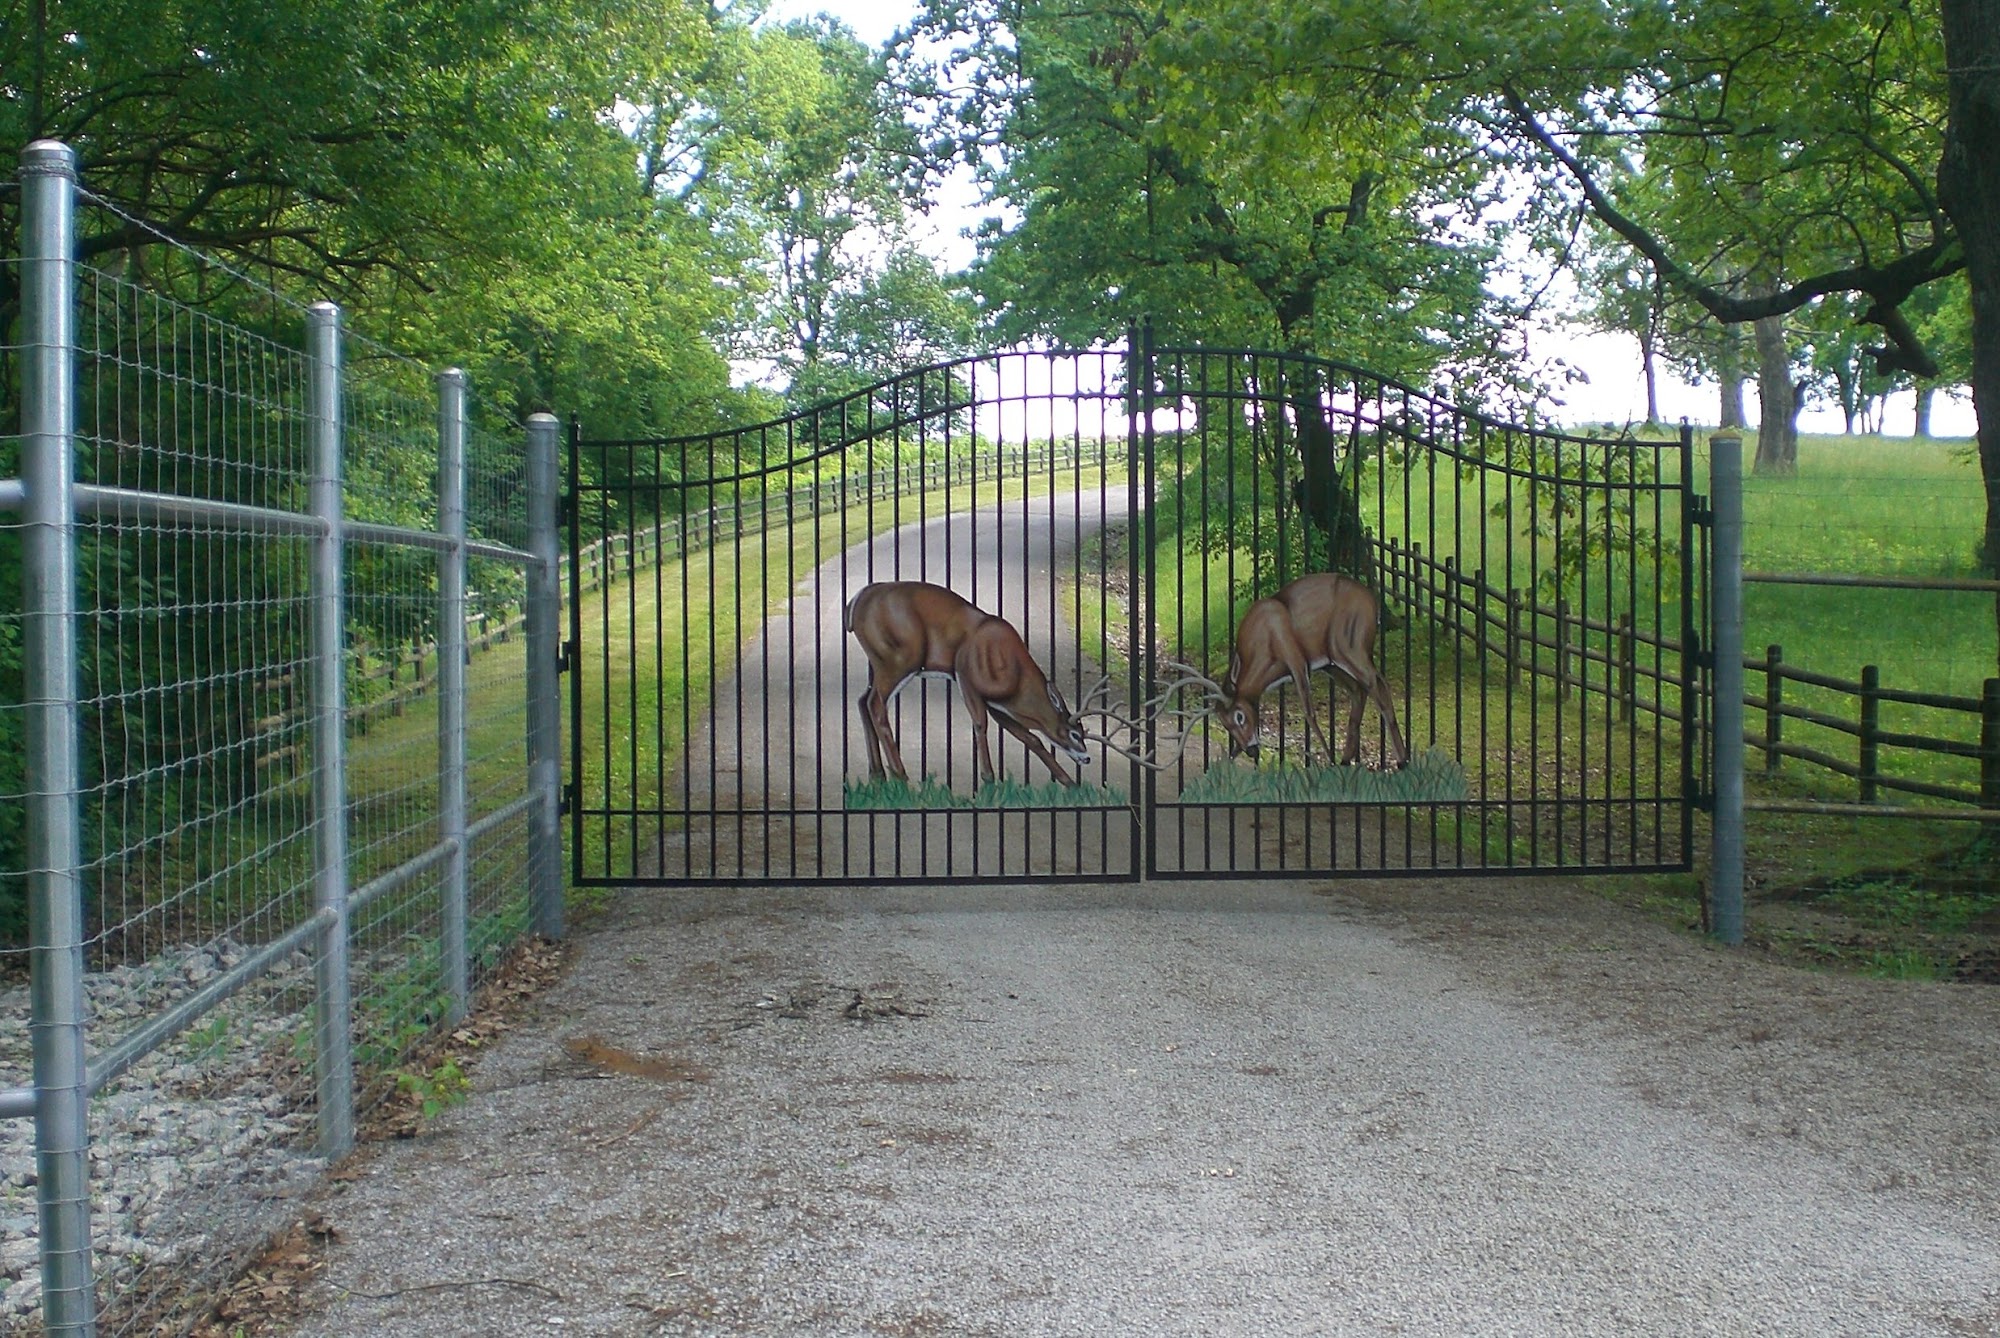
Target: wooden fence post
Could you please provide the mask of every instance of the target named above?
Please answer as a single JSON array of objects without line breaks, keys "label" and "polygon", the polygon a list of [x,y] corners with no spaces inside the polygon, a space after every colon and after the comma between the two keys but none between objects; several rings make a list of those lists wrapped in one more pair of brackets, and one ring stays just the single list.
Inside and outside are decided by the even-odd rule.
[{"label": "wooden fence post", "polygon": [[2000,678],[1989,678],[1984,681],[1981,700],[1981,808],[2000,809]]},{"label": "wooden fence post", "polygon": [[1427,620],[1434,621],[1435,609],[1431,605],[1425,588],[1427,583],[1422,572],[1422,544],[1414,541],[1406,548],[1406,589],[1410,606],[1414,609],[1420,599],[1425,601],[1424,614]]},{"label": "wooden fence post", "polygon": [[1636,711],[1636,639],[1634,631],[1632,611],[1626,610],[1618,619],[1616,640],[1618,645],[1620,719],[1630,721]]},{"label": "wooden fence post", "polygon": [[1460,623],[1458,601],[1459,592],[1455,556],[1446,556],[1443,561],[1439,577],[1439,584],[1441,588],[1442,612],[1454,637],[1453,646],[1463,630]]},{"label": "wooden fence post", "polygon": [[1874,665],[1863,666],[1861,675],[1859,748],[1860,798],[1862,803],[1873,803],[1877,796],[1876,782],[1879,748],[1877,737],[1879,729],[1879,667]]},{"label": "wooden fence post", "polygon": [[1570,695],[1569,653],[1568,634],[1569,613],[1566,598],[1559,597],[1556,603],[1555,618],[1555,634],[1556,674],[1559,700],[1566,701]]},{"label": "wooden fence post", "polygon": [[1521,619],[1523,602],[1521,591],[1516,588],[1510,590],[1507,597],[1507,643],[1506,647],[1507,681],[1510,689],[1518,686],[1521,678]]},{"label": "wooden fence post", "polygon": [[1764,764],[1766,773],[1775,773],[1780,767],[1782,756],[1779,750],[1782,743],[1783,667],[1781,644],[1769,644],[1767,648],[1767,681],[1765,705]]}]

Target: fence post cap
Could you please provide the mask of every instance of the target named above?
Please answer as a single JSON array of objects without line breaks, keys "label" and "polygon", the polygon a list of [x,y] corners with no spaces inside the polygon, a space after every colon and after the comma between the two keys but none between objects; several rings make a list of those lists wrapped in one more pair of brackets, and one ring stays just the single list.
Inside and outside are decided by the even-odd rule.
[{"label": "fence post cap", "polygon": [[22,151],[19,167],[22,176],[39,175],[75,176],[75,150],[66,143],[53,139],[40,139],[31,143]]}]

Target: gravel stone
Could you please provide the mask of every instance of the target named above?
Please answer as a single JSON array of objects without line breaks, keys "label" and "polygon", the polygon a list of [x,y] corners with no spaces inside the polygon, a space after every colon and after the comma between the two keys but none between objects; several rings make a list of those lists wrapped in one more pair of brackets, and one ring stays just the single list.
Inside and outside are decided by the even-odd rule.
[{"label": "gravel stone", "polygon": [[1712,947],[1624,911],[1576,881],[1398,882],[625,893],[580,933],[573,968],[476,1067],[473,1098],[414,1139],[370,1146],[312,1199],[338,1235],[304,1335],[625,1334],[1633,1334],[1963,1335],[2000,1333],[2000,993],[1983,987],[1818,975]]}]

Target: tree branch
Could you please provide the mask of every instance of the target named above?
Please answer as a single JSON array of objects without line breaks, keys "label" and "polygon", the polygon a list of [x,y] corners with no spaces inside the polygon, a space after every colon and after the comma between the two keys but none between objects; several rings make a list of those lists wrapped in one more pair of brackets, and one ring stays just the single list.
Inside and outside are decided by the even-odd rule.
[{"label": "tree branch", "polygon": [[1819,298],[1842,292],[1858,292],[1873,300],[1860,319],[1885,330],[1890,346],[1870,349],[1882,371],[1903,370],[1925,378],[1938,376],[1938,366],[1898,308],[1918,286],[1964,269],[1965,260],[1954,233],[1947,233],[1885,265],[1862,265],[1820,274],[1754,297],[1735,297],[1704,281],[1678,262],[1653,233],[1617,208],[1589,170],[1545,128],[1512,87],[1504,86],[1501,94],[1515,122],[1575,180],[1595,216],[1653,264],[1660,276],[1725,324],[1736,324],[1787,314]]}]

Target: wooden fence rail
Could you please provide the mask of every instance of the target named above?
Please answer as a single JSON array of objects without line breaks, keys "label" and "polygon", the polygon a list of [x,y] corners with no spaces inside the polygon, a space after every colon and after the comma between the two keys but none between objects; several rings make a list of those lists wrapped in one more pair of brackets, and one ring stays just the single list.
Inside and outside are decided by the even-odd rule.
[{"label": "wooden fence rail", "polygon": [[[1745,695],[1745,707],[1764,716],[1760,733],[1745,729],[1745,745],[1763,752],[1766,773],[1776,772],[1786,757],[1805,762],[1855,781],[1862,804],[1875,803],[1884,789],[2000,810],[2000,678],[1986,679],[1979,697],[1884,687],[1879,666],[1863,666],[1855,681],[1785,663],[1781,646],[1771,645],[1762,659],[1744,656],[1745,674],[1763,674],[1763,696]],[[1612,701],[1622,720],[1641,710],[1679,724],[1684,719],[1666,689],[1683,686],[1677,674],[1679,639],[1634,627],[1629,611],[1609,621],[1577,612],[1560,599],[1551,607],[1518,589],[1500,589],[1479,572],[1463,573],[1452,558],[1427,557],[1420,544],[1381,544],[1382,586],[1390,601],[1469,640],[1481,654],[1499,657],[1511,687],[1527,676],[1553,679],[1559,698],[1593,692]],[[1949,785],[1897,776],[1881,769],[1883,749],[1977,761],[1978,785]],[[1888,730],[1880,722],[1884,703],[1979,720],[1979,742],[1933,734]],[[1851,760],[1784,739],[1784,722],[1788,718],[1855,738],[1856,754]],[[1787,681],[1849,696],[1856,702],[1852,717],[1810,708],[1785,700]],[[1707,727],[1699,712],[1695,728]]]}]

